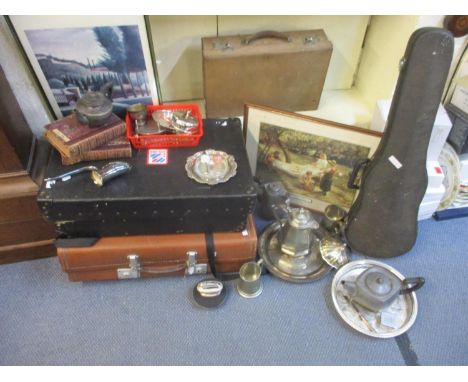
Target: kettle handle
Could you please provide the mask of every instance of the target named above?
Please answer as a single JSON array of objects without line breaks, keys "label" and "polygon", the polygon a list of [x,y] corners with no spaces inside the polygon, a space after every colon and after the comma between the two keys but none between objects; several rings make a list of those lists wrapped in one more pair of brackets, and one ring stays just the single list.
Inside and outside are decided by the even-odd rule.
[{"label": "kettle handle", "polygon": [[99,91],[104,94],[105,97],[111,100],[113,88],[113,81],[108,81],[108,82],[101,86],[100,90]]},{"label": "kettle handle", "polygon": [[76,115],[80,123],[84,125],[89,125],[89,119],[84,115],[76,110],[75,111]]},{"label": "kettle handle", "polygon": [[400,294],[408,294],[417,290],[421,288],[425,283],[425,279],[422,277],[414,277],[410,278],[406,278],[403,282],[403,286],[400,292]]}]

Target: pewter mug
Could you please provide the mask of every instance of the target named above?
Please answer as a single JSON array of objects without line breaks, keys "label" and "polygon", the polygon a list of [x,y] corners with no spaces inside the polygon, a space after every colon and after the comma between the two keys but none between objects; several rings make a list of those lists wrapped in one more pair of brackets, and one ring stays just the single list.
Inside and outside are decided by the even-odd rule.
[{"label": "pewter mug", "polygon": [[258,262],[252,261],[246,263],[241,266],[239,273],[239,278],[237,281],[237,290],[240,295],[245,298],[254,298],[260,295],[263,289],[263,285],[261,279],[262,263],[262,259]]},{"label": "pewter mug", "polygon": [[317,239],[313,231],[319,228],[319,225],[310,212],[303,208],[293,208],[289,210],[288,218],[286,222],[280,222],[281,226],[280,238],[281,244],[281,251],[286,254],[292,256],[307,256],[310,252],[311,243]]}]

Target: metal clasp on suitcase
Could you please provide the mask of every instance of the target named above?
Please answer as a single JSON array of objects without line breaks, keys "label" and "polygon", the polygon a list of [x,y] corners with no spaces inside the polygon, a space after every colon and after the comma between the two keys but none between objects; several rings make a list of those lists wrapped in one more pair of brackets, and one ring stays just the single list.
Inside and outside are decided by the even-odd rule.
[{"label": "metal clasp on suitcase", "polygon": [[231,43],[227,42],[217,42],[213,43],[213,48],[217,50],[225,50],[234,49]]},{"label": "metal clasp on suitcase", "polygon": [[117,268],[117,275],[118,279],[133,279],[141,277],[141,273],[156,274],[160,274],[160,275],[172,273],[184,270],[186,275],[202,274],[206,274],[208,270],[208,264],[201,264],[197,263],[198,257],[198,252],[194,251],[187,251],[186,255],[187,259],[185,263],[179,264],[175,266],[163,267],[157,267],[153,268],[149,267],[142,267],[140,263],[140,257],[136,254],[131,254],[126,257],[129,262],[129,266],[126,268]]}]

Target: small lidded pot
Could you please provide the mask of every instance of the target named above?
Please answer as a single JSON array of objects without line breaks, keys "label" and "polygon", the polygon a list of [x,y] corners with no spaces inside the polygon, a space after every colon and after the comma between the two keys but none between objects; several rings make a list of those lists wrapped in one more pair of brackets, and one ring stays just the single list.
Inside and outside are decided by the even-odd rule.
[{"label": "small lidded pot", "polygon": [[381,311],[390,305],[401,294],[405,294],[410,293],[422,287],[425,281],[423,277],[407,278],[402,281],[395,275],[383,268],[369,268],[358,276],[355,282],[342,281],[344,287],[348,292],[351,300],[357,303],[370,311],[377,312]]},{"label": "small lidded pot", "polygon": [[99,91],[92,91],[87,93],[79,99],[75,107],[76,114],[80,123],[87,125],[90,127],[101,127],[108,120],[112,113],[112,98],[111,100],[113,82],[109,82],[103,85]]}]

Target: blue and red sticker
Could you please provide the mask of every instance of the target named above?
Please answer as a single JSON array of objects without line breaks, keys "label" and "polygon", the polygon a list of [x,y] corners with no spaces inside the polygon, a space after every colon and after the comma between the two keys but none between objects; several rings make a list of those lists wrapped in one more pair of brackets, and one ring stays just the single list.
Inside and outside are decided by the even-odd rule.
[{"label": "blue and red sticker", "polygon": [[168,163],[168,149],[148,149],[147,152],[147,165],[167,165]]}]

